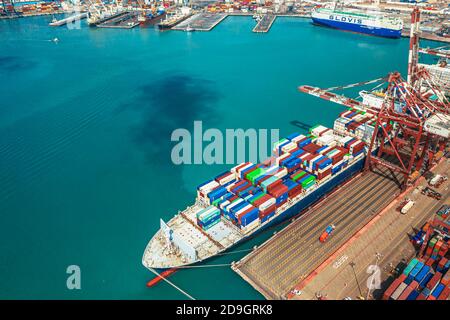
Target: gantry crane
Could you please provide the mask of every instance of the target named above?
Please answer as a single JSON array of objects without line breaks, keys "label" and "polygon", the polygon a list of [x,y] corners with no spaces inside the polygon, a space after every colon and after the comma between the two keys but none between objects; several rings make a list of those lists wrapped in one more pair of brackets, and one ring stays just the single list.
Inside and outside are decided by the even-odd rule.
[{"label": "gantry crane", "polygon": [[[408,65],[408,81],[404,80],[398,72],[391,73],[385,77],[349,85],[324,89],[308,86],[299,87],[300,91],[337,103],[368,112],[377,118],[373,134],[371,138],[365,165],[365,170],[369,170],[376,166],[383,166],[400,173],[404,176],[403,188],[422,170],[425,158],[431,165],[437,151],[443,151],[449,141],[450,129],[449,102],[441,90],[441,86],[432,79],[426,69],[418,65],[420,11],[416,8],[412,14],[411,40]],[[380,82],[375,88],[383,88],[384,98],[378,106],[368,104],[333,93],[332,90],[338,90],[375,83]],[[423,90],[423,83],[427,84],[426,90]]]}]

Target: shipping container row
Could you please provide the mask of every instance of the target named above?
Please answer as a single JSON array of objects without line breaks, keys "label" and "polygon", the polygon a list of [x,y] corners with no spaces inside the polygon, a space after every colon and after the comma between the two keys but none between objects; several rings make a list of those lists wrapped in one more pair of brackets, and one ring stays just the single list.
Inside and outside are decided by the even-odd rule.
[{"label": "shipping container row", "polygon": [[431,238],[427,244],[425,254],[420,258],[413,258],[408,264],[399,277],[395,279],[385,291],[383,295],[383,299],[388,300],[447,300],[450,294],[450,263],[448,255],[449,242],[448,237],[443,237],[440,235]]},{"label": "shipping container row", "polygon": [[250,162],[241,163],[209,180],[203,183],[197,187],[197,199],[209,207],[197,214],[197,224],[206,230],[217,223],[222,216],[242,228],[252,228],[259,223],[263,223],[269,220],[275,215],[275,211],[286,203],[290,199],[294,199],[314,186],[338,173],[349,164],[352,159],[364,152],[365,143],[360,140],[350,136],[338,136],[330,129],[321,125],[313,127],[307,134],[294,133],[275,143],[273,147],[273,156],[270,161],[259,164],[254,164]]}]

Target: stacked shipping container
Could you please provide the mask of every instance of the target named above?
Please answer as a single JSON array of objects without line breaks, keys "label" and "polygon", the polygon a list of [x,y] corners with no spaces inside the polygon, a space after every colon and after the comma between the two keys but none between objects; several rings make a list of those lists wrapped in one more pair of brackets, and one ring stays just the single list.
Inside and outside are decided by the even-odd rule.
[{"label": "stacked shipping container", "polygon": [[206,230],[218,222],[222,216],[229,220],[244,230],[250,230],[274,217],[276,210],[282,206],[290,199],[294,199],[311,188],[338,173],[348,164],[349,158],[359,156],[364,150],[365,143],[350,136],[341,137],[334,135],[333,130],[320,125],[312,128],[307,136],[296,132],[275,143],[273,149],[274,158],[262,164],[255,164],[247,162],[238,165],[197,187],[197,199],[209,207],[197,214],[197,224]]},{"label": "stacked shipping container", "polygon": [[450,263],[447,255],[448,251],[449,241],[442,238],[433,237],[428,243],[425,254],[422,258],[413,258],[408,264],[401,275],[385,290],[383,297],[384,300],[447,300],[450,294]]}]

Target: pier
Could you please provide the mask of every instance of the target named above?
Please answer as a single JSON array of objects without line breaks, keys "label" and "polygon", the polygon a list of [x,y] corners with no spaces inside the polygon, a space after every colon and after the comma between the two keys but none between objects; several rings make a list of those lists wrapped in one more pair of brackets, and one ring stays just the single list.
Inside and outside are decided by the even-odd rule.
[{"label": "pier", "polygon": [[[292,290],[297,287],[306,279],[315,274],[318,267],[331,255],[335,252],[359,230],[371,220],[400,193],[398,177],[386,169],[379,169],[380,171],[358,176],[314,206],[310,208],[301,216],[254,251],[235,264],[231,268],[268,299],[286,299],[291,298]],[[337,227],[326,243],[319,242],[319,235],[332,223]]]},{"label": "pier", "polygon": [[259,21],[252,31],[258,33],[267,33],[270,29],[277,16],[272,14],[265,14]]},{"label": "pier", "polygon": [[62,26],[73,22],[77,20],[81,20],[82,19],[87,18],[87,13],[79,13],[81,14],[76,14],[66,18],[49,23],[50,26]]},{"label": "pier", "polygon": [[97,24],[97,27],[102,28],[117,28],[130,29],[135,27],[139,25],[138,17],[138,13],[133,13],[125,12],[118,15],[108,19],[107,20]]},{"label": "pier", "polygon": [[190,31],[188,30],[197,31],[210,31],[221,22],[229,15],[225,13],[198,13],[187,19],[181,22],[171,29],[173,30]]}]

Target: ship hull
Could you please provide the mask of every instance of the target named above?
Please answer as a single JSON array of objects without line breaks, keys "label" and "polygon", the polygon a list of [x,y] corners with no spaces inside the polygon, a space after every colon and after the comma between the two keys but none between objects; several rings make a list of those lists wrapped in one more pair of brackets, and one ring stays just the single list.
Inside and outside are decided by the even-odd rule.
[{"label": "ship hull", "polygon": [[388,38],[396,39],[401,37],[401,30],[396,30],[385,28],[368,26],[366,25],[350,23],[333,20],[311,17],[314,24],[331,28],[346,31],[364,34]]},{"label": "ship hull", "polygon": [[[246,241],[271,227],[272,227],[288,220],[302,212],[312,205],[316,203],[321,199],[362,171],[364,165],[365,157],[364,157],[350,165],[347,169],[325,183],[317,189],[280,214],[251,233],[241,239],[226,249],[217,253],[222,253],[227,251]],[[199,260],[187,265],[194,265],[205,262],[217,256],[217,254],[212,256]],[[153,269],[160,272],[172,268],[171,266],[167,268],[157,268]],[[176,269],[176,266],[172,267]]]}]

